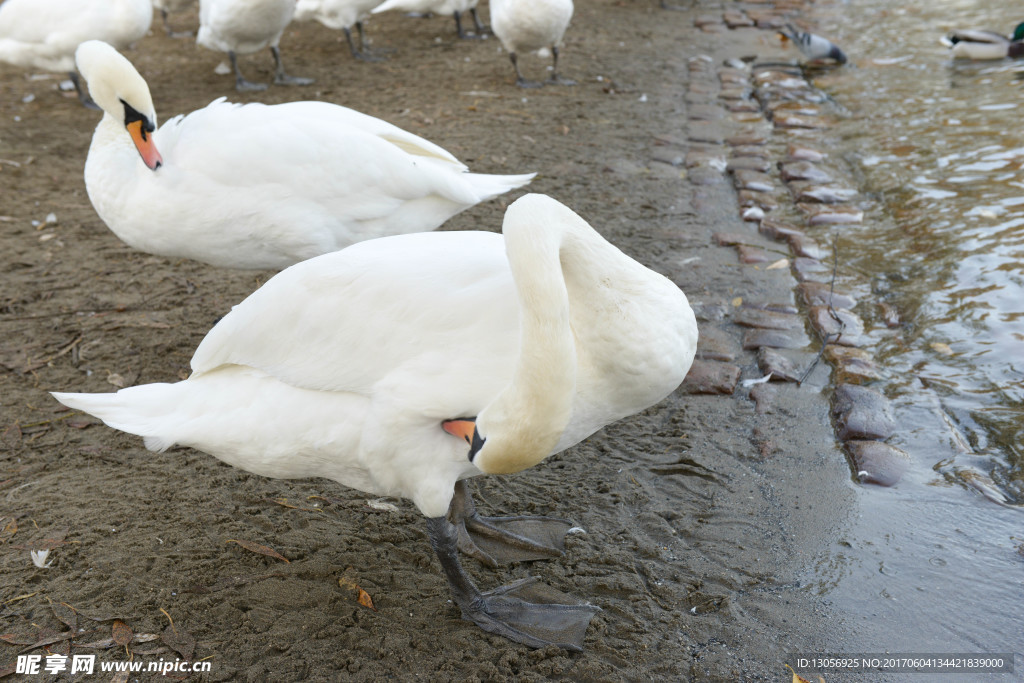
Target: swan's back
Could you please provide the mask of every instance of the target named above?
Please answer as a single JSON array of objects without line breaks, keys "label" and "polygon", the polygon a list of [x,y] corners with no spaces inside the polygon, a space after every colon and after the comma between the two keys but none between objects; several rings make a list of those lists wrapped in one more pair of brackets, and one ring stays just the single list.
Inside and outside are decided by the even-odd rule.
[{"label": "swan's back", "polygon": [[368,396],[396,391],[403,401],[434,401],[418,408],[432,414],[454,409],[452,401],[465,403],[459,408],[477,410],[506,383],[518,348],[518,308],[500,234],[480,232],[453,232],[401,235],[369,241],[292,266],[278,274],[229,313],[207,334],[191,361],[196,376],[232,364],[256,368],[294,386],[310,389],[355,392]]}]

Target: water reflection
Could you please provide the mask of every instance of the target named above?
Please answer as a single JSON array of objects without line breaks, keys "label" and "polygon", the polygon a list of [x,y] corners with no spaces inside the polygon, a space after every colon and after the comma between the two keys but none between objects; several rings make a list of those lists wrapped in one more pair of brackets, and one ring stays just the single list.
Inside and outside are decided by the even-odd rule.
[{"label": "water reflection", "polygon": [[859,3],[860,14],[884,13],[887,19],[859,32],[848,22],[841,37],[852,54],[871,55],[828,83],[827,91],[852,112],[838,130],[864,175],[866,190],[880,201],[861,230],[838,237],[847,270],[870,276],[875,293],[899,309],[903,326],[894,334],[878,334],[877,354],[891,373],[887,394],[910,403],[930,391],[941,406],[938,410],[917,415],[936,424],[907,425],[912,430],[931,430],[933,438],[949,431],[951,444],[962,438],[967,449],[915,449],[924,466],[934,467],[938,476],[984,494],[988,499],[1024,505],[1024,470],[1020,442],[1024,425],[1024,178],[1024,129],[1020,125],[1020,86],[1024,65],[1011,60],[979,63],[953,62],[937,39],[952,26],[995,26],[1017,16],[1012,3],[906,3],[895,11],[879,0]]}]

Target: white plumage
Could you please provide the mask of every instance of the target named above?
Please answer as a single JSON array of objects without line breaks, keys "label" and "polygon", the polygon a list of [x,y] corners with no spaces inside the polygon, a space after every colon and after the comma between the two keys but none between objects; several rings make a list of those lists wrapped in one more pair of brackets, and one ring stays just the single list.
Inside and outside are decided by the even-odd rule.
[{"label": "white plumage", "polygon": [[200,0],[200,25],[196,40],[202,46],[228,54],[236,75],[236,89],[241,90],[263,90],[267,85],[247,81],[242,75],[237,64],[237,55],[253,53],[269,47],[275,60],[275,83],[286,85],[304,85],[312,83],[311,79],[292,77],[284,72],[278,45],[285,29],[294,16],[296,4],[295,0]]},{"label": "white plumage", "polygon": [[[369,493],[410,498],[426,517],[431,540],[462,615],[482,628],[537,648],[553,644],[577,650],[595,608],[514,597],[522,582],[481,594],[457,560],[458,530],[446,517],[461,480],[480,474],[518,472],[576,443],[607,424],[633,414],[663,399],[682,381],[694,357],[698,328],[685,296],[676,285],[620,252],[567,207],[543,195],[526,195],[507,209],[502,235],[480,232],[419,233],[369,241],[298,264],[278,274],[224,317],[203,340],[192,359],[192,376],[175,384],[149,384],[109,394],[53,394],[63,404],[93,414],[112,427],[144,437],[147,448],[161,450],[175,444],[195,447],[245,470],[272,477],[324,477]],[[512,533],[516,548],[532,540]]]},{"label": "white plumage", "polygon": [[[484,27],[479,20],[477,13],[478,0],[385,0],[372,10],[374,14],[382,12],[395,10],[411,13],[423,14],[452,15],[456,23],[457,34],[460,38],[481,37]],[[466,11],[470,12],[477,30],[477,34],[468,34],[462,29],[461,18]]]},{"label": "white plumage", "polygon": [[574,11],[572,0],[491,0],[491,28],[508,52],[516,72],[517,84],[524,87],[536,86],[540,83],[524,80],[518,67],[518,54],[547,48],[551,49],[553,60],[553,70],[549,81],[572,85],[572,81],[560,81],[557,74],[558,49]]},{"label": "white plumage", "polygon": [[462,210],[529,182],[534,174],[506,176],[468,173],[465,166],[441,147],[388,123],[344,107],[320,102],[299,102],[269,106],[261,104],[234,105],[219,98],[203,109],[171,119],[140,143],[125,132],[127,107],[156,128],[156,115],[146,83],[126,59],[104,43],[90,42],[79,48],[79,65],[105,115],[96,129],[85,167],[86,188],[97,213],[118,237],[136,249],[171,257],[185,257],[224,267],[276,269],[377,236],[432,230]]},{"label": "white plumage", "polygon": [[119,48],[123,48],[143,37],[150,28],[153,10],[150,0],[6,0],[0,7],[0,60],[19,66],[58,72],[69,72],[83,102],[89,103],[81,89],[75,71],[75,49],[86,40],[102,40]]},{"label": "white plumage", "polygon": [[[298,0],[295,15],[295,21],[304,21],[315,20],[332,29],[344,31],[352,55],[358,59],[373,59],[366,48],[362,23],[372,9],[380,4],[380,0]],[[351,34],[351,27],[356,27],[360,37],[360,46],[358,50],[355,46]]]},{"label": "white plumage", "polygon": [[[223,318],[201,342],[192,360],[193,375],[183,382],[132,387],[113,394],[54,394],[64,404],[96,415],[115,428],[146,437],[148,446],[162,450],[173,444],[193,446],[243,469],[274,477],[327,477],[373,494],[409,497],[428,518],[445,514],[456,480],[486,472],[521,469],[576,443],[603,426],[659,402],[681,382],[693,359],[697,335],[693,313],[679,287],[623,254],[566,207],[543,195],[528,195],[509,206],[501,235],[482,232],[419,233],[369,241],[298,264],[278,274]],[[471,463],[466,457],[467,445],[441,430],[441,421],[474,415],[485,444]]]}]

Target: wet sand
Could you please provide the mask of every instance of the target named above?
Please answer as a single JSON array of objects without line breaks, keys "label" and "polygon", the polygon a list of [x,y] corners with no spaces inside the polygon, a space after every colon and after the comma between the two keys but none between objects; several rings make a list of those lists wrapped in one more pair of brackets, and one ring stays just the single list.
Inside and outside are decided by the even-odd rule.
[{"label": "wet sand", "polygon": [[[835,529],[855,503],[849,468],[834,439],[824,394],[829,368],[819,365],[804,385],[780,384],[760,414],[744,387],[721,395],[679,391],[656,407],[612,426],[530,471],[476,482],[484,514],[549,514],[569,518],[586,531],[568,537],[565,557],[492,571],[468,559],[465,566],[484,588],[527,575],[600,606],[580,655],[551,648],[535,651],[481,631],[458,616],[416,510],[404,500],[380,510],[365,495],[322,480],[280,481],[249,475],[187,448],[149,454],[139,440],[62,409],[46,391],[113,391],[119,386],[184,379],[194,348],[217,319],[272,274],[228,271],[134,252],[99,221],[85,193],[81,170],[98,116],[54,89],[55,80],[29,81],[18,68],[0,68],[0,160],[0,224],[0,404],[0,564],[1,630],[42,645],[31,652],[68,652],[65,603],[78,612],[73,653],[97,654],[102,661],[127,660],[126,647],[84,648],[110,638],[115,617],[139,634],[128,646],[141,661],[176,658],[175,649],[212,666],[194,680],[783,680],[785,652],[839,651],[846,635],[806,577],[836,542]],[[621,249],[677,282],[744,378],[761,377],[754,352],[739,348],[744,329],[732,323],[736,301],[793,304],[793,275],[743,264],[711,234],[744,230],[731,181],[693,172],[677,161],[695,146],[694,108],[716,102],[717,90],[698,84],[691,60],[703,54],[713,66],[728,57],[781,52],[770,30],[702,32],[693,23],[701,13],[723,13],[719,4],[671,12],[648,0],[578,2],[559,69],[577,87],[520,91],[496,40],[458,41],[449,18],[411,19],[397,13],[376,17],[367,26],[375,45],[397,49],[384,64],[352,61],[342,35],[315,24],[292,24],[281,45],[288,72],[317,79],[313,86],[236,95],[231,77],[213,73],[222,56],[154,31],[127,54],[149,83],[162,121],[225,95],[233,101],[327,100],[380,117],[442,145],[479,173],[540,173],[529,188],[567,203]],[[444,229],[497,229],[512,194],[457,215]],[[241,61],[249,79],[269,81],[272,60],[265,53]],[[27,646],[0,643],[0,674]],[[50,569],[34,568],[28,551],[50,546]],[[271,547],[290,562],[248,551],[232,539]],[[376,612],[357,604],[354,583],[371,595]],[[526,75],[539,75],[547,60],[523,58]],[[37,227],[52,212],[58,222]]]}]

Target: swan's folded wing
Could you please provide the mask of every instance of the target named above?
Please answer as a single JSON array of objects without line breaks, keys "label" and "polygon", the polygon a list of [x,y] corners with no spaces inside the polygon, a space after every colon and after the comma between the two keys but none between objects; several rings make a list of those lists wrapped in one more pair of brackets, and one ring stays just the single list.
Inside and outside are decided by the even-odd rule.
[{"label": "swan's folded wing", "polygon": [[395,203],[433,193],[471,201],[471,197],[462,197],[462,185],[452,180],[462,177],[466,167],[442,148],[387,123],[344,108],[324,103],[304,102],[270,106],[260,104],[234,105],[219,98],[204,108],[166,122],[156,134],[156,143],[164,155],[167,168],[176,167],[183,176],[201,182],[203,186],[229,188],[270,200],[280,192],[292,193],[291,188],[301,187],[303,195],[356,220],[372,219],[392,211]]},{"label": "swan's folded wing", "polygon": [[369,241],[300,263],[279,273],[222,319],[203,340],[192,359],[193,373],[202,374],[231,363],[256,368],[292,385],[312,389],[372,394],[375,386],[400,372],[429,373],[441,382],[458,369],[481,375],[505,371],[501,361],[518,348],[518,309],[500,235],[480,232],[413,233]]},{"label": "swan's folded wing", "polygon": [[462,171],[468,168],[449,152],[438,145],[383,120],[342,106],[321,102],[296,102],[278,106],[285,107],[299,116],[323,118],[324,122],[332,126],[347,125],[390,142],[409,154],[437,159],[450,163]]}]

